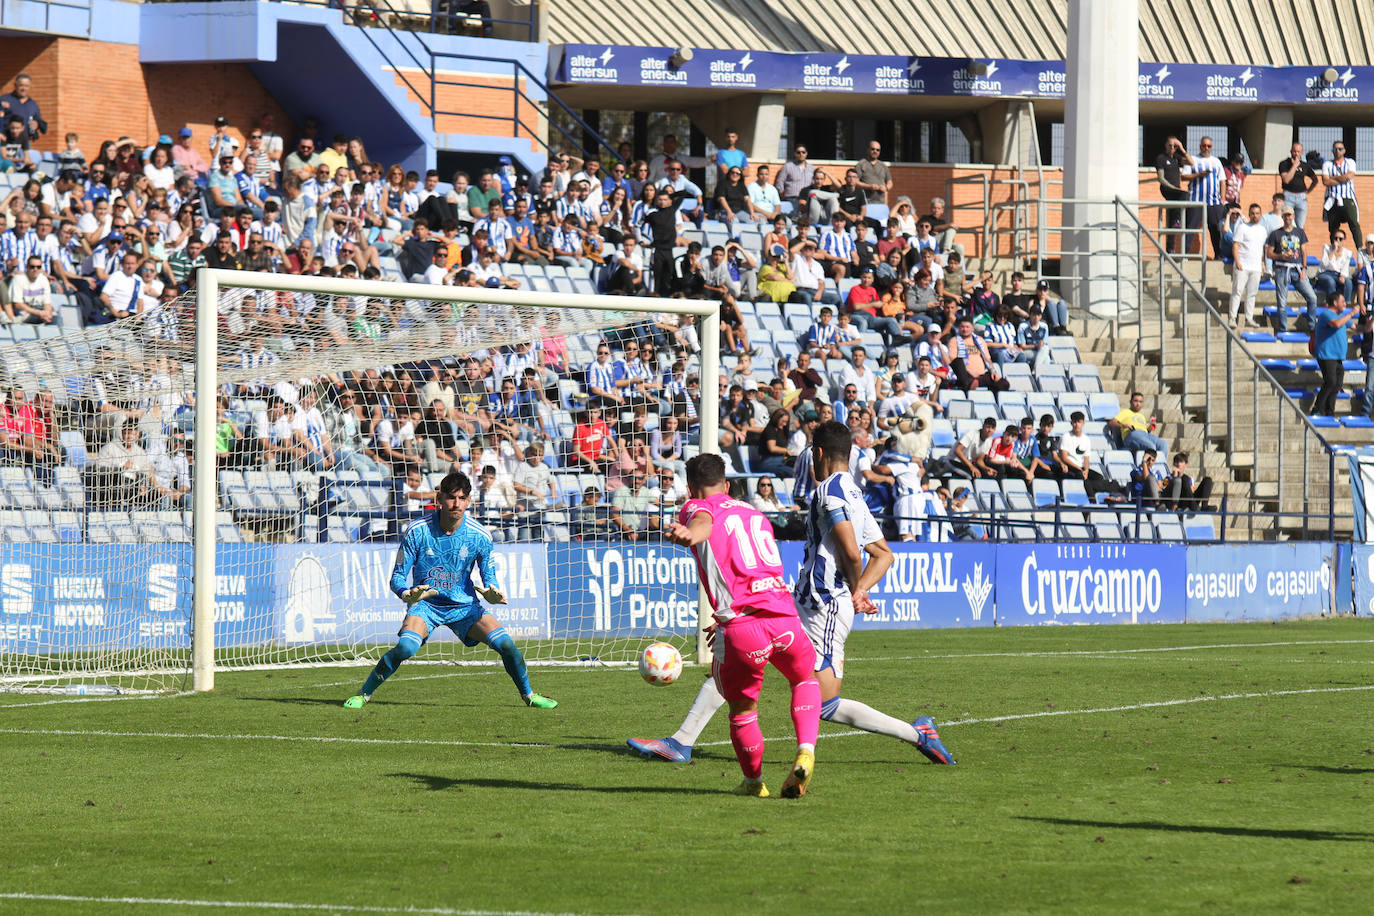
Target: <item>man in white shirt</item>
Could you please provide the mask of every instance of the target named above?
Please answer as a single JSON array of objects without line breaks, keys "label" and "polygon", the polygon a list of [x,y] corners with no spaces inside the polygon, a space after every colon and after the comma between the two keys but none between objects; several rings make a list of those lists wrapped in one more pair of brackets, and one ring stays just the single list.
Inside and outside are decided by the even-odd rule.
[{"label": "man in white shirt", "polygon": [[1105,492],[1118,501],[1124,496],[1124,489],[1093,468],[1094,458],[1090,441],[1084,433],[1085,414],[1079,410],[1070,415],[1071,432],[1061,437],[1057,457],[1065,472],[1066,479],[1082,479],[1090,501],[1095,499],[1098,492]]},{"label": "man in white shirt", "polygon": [[335,463],[332,445],[323,416],[317,405],[317,394],[313,388],[307,388],[301,396],[300,402],[291,423],[293,438],[304,450],[301,463],[305,470],[320,471],[331,469]]},{"label": "man in white shirt", "polygon": [[817,248],[814,242],[807,241],[793,260],[792,267],[793,277],[797,287],[797,292],[805,297],[808,305],[815,301],[835,305],[839,304],[839,294],[833,289],[827,289],[824,266],[815,257]]},{"label": "man in white shirt", "polygon": [[880,426],[887,429],[895,429],[901,418],[921,399],[907,390],[907,379],[905,373],[893,375],[891,382],[892,386],[892,394],[881,402],[878,413],[878,421]]},{"label": "man in white shirt", "polygon": [[868,405],[877,401],[876,382],[876,375],[866,364],[866,350],[859,345],[852,349],[852,362],[842,366],[839,373],[842,387],[849,385],[855,386],[858,401]]},{"label": "man in white shirt", "polygon": [[111,274],[101,290],[100,299],[109,320],[123,319],[139,310],[142,290],[142,281],[136,274],[139,258],[131,252],[126,252],[122,257],[120,270]]},{"label": "man in white shirt", "polygon": [[14,275],[9,284],[10,308],[13,312],[6,317],[16,321],[41,324],[51,323],[54,316],[51,295],[51,280],[43,273],[41,257],[31,254],[26,260],[25,270]]},{"label": "man in white shirt", "polygon": [[1247,220],[1237,223],[1233,230],[1233,287],[1230,299],[1229,318],[1233,325],[1237,323],[1239,306],[1243,294],[1245,301],[1244,325],[1252,327],[1255,323],[1253,316],[1256,295],[1264,265],[1264,251],[1268,233],[1261,220],[1261,206],[1253,202],[1249,207]]}]

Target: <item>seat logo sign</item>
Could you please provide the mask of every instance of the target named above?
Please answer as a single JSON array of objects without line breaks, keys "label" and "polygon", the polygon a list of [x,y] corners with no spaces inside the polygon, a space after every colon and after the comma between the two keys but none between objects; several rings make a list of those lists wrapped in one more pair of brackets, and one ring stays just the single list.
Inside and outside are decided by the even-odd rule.
[{"label": "seat logo sign", "polygon": [[982,563],[975,563],[972,576],[965,575],[962,585],[963,591],[969,603],[973,621],[980,621],[988,599],[993,592],[993,582],[991,578],[984,576],[982,569]]}]

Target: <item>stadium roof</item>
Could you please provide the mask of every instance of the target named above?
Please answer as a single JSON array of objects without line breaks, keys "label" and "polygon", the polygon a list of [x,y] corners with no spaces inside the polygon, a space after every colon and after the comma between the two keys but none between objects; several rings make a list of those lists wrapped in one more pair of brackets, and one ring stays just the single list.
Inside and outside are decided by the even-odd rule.
[{"label": "stadium roof", "polygon": [[[891,0],[860,5],[806,0],[676,0],[669,15],[657,0],[562,0],[546,5],[546,39],[551,43],[679,46],[720,49],[835,52],[953,57],[966,56],[1030,60],[1063,60],[1065,53],[1068,6],[1066,0]],[[1327,66],[1374,64],[1374,4],[1360,0],[1206,0],[1189,4],[1159,0],[1140,0],[1140,60],[1154,62]]]}]

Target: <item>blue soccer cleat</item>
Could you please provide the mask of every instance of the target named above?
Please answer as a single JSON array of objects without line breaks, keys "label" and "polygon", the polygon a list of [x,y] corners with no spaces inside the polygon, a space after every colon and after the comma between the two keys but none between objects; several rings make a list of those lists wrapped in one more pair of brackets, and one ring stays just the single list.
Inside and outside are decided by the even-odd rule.
[{"label": "blue soccer cleat", "polygon": [[913,726],[916,730],[920,739],[917,748],[931,761],[937,764],[952,765],[956,763],[941,740],[932,717],[924,716],[913,721]]},{"label": "blue soccer cleat", "polygon": [[691,760],[692,747],[680,743],[673,738],[669,737],[664,739],[627,739],[627,745],[634,750],[648,757],[656,756],[672,762],[687,762]]}]

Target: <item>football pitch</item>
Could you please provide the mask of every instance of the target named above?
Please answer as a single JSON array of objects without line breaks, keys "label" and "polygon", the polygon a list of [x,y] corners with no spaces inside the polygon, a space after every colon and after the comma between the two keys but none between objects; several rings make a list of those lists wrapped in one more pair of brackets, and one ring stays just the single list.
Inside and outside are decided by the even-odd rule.
[{"label": "football pitch", "polygon": [[[625,737],[662,737],[674,731],[704,674],[694,666],[671,688],[650,688],[632,670],[533,669],[534,688],[561,701],[556,711],[526,709],[501,670],[408,664],[360,711],[341,709],[367,669],[329,668],[221,674],[213,695],[104,699],[0,695],[0,759],[5,789],[1,804],[0,911],[20,913],[334,912],[339,913],[860,913],[957,912],[1366,911],[1374,886],[1374,734],[1374,623],[1344,619],[1262,624],[867,632],[851,638],[844,694],[906,719],[933,714],[958,766],[935,767],[909,745],[824,724],[811,794],[797,801],[732,797],[739,776],[722,710],[707,728],[689,766],[631,755]],[[770,670],[759,715],[769,740],[764,778],[776,793],[793,754],[785,681]]]}]

